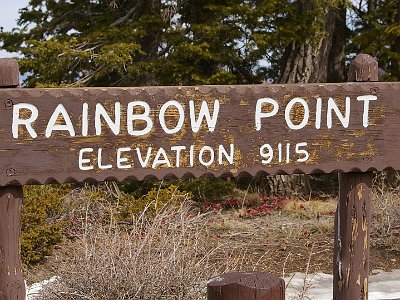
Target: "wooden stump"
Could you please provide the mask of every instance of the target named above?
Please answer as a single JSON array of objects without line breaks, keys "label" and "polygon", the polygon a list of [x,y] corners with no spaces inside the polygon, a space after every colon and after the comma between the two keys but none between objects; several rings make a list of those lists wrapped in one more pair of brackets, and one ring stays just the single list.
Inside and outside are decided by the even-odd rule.
[{"label": "wooden stump", "polygon": [[[0,188],[0,300],[22,300],[26,298],[25,284],[22,273],[21,267],[19,239],[21,227],[21,211],[23,199],[23,190],[21,186],[4,186]],[[18,65],[16,61],[12,59],[0,59],[0,87],[17,87],[19,83],[19,76]],[[1,109],[10,109],[9,101],[3,98],[4,104]],[[8,175],[12,177],[13,173],[9,170],[0,170]]]},{"label": "wooden stump", "polygon": [[207,299],[210,300],[285,300],[285,284],[284,280],[266,272],[235,272],[233,273],[228,273],[211,278],[208,283],[207,288]]}]

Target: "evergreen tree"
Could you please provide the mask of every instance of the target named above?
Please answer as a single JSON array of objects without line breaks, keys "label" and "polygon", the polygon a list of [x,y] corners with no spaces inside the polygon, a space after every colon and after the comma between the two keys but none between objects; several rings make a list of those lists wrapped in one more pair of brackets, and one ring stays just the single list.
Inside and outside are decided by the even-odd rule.
[{"label": "evergreen tree", "polygon": [[400,80],[400,1],[394,0],[369,0],[367,1],[360,1],[353,6],[353,11],[355,15],[353,36],[351,40],[350,48],[353,53],[367,53],[375,57],[379,62],[379,68],[383,71],[382,80],[396,81]]},{"label": "evergreen tree", "polygon": [[71,85],[100,86],[177,85],[261,83],[266,77],[276,81],[280,76],[283,61],[287,58],[287,49],[309,37],[312,41],[326,34],[319,15],[325,6],[331,7],[336,0],[317,1],[306,11],[299,11],[299,7],[306,5],[306,1],[250,0],[133,0],[31,0],[28,6],[20,11],[19,27],[10,32],[0,32],[0,40],[7,51],[21,51],[23,57],[20,62],[21,71],[30,74],[24,83],[28,86]]},{"label": "evergreen tree", "polygon": [[28,7],[21,10],[18,23],[21,27],[10,32],[4,32],[0,35],[4,48],[11,51],[20,51],[24,57],[20,62],[21,72],[31,72],[26,82],[27,86],[48,85],[65,85],[70,84],[98,86],[103,85],[132,85],[151,84],[154,79],[153,74],[160,56],[163,52],[163,33],[170,26],[162,12],[160,0],[119,1],[101,0],[97,1],[87,0],[72,1],[62,0],[49,0],[43,1],[31,0]]}]

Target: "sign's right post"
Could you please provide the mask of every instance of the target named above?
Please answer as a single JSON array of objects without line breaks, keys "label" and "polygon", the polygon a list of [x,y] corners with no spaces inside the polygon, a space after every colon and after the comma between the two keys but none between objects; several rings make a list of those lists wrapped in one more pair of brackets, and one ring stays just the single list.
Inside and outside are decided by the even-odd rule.
[{"label": "sign's right post", "polygon": [[[333,266],[333,300],[368,300],[369,249],[370,245],[371,209],[372,186],[373,172],[350,172],[339,174],[339,199],[335,219],[335,232]],[[378,81],[378,62],[372,57],[365,54],[359,54],[350,65],[349,76],[349,81],[355,82]]]}]

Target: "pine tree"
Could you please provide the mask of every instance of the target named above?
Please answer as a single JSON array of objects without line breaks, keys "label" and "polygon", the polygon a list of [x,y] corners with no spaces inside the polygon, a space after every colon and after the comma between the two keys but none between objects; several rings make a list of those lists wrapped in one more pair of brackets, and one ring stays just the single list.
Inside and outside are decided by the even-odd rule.
[{"label": "pine tree", "polygon": [[355,29],[351,40],[350,47],[351,51],[356,54],[361,52],[369,54],[377,58],[382,75],[382,80],[396,81],[400,80],[400,2],[396,0],[370,0],[365,4],[362,0],[357,5],[353,5],[353,11],[355,15],[354,25]]},{"label": "pine tree", "polygon": [[320,8],[310,10],[309,14],[299,13],[298,8],[302,1],[254,0],[140,0],[136,1],[120,0],[47,0],[43,1],[31,0],[29,5],[21,11],[18,28],[10,32],[0,32],[0,39],[4,48],[10,51],[20,51],[23,56],[20,62],[21,71],[29,74],[25,84],[29,86],[69,85],[92,86],[184,85],[213,84],[261,83],[266,77],[276,81],[280,74],[280,70],[286,49],[306,33],[312,37],[324,34],[321,26],[314,24]]},{"label": "pine tree", "polygon": [[162,14],[161,0],[117,1],[103,0],[97,1],[85,0],[73,1],[59,0],[61,1],[49,0],[43,1],[31,0],[29,6],[21,10],[19,22],[20,28],[9,32],[1,32],[0,38],[3,43],[3,48],[10,51],[20,51],[24,57],[20,62],[21,71],[30,73],[26,82],[27,86],[48,85],[66,85],[70,84],[95,86],[106,85],[131,85],[152,84],[152,73],[162,52],[158,50],[163,47],[163,32],[170,26]]}]

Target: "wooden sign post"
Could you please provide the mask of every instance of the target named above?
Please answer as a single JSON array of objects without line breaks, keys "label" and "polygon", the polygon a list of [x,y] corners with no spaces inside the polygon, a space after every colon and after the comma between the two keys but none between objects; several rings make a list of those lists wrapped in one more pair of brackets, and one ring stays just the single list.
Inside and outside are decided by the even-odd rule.
[{"label": "wooden sign post", "polygon": [[[349,299],[368,299],[369,248],[370,244],[371,208],[372,181],[373,177],[372,172],[352,172],[339,174],[339,200],[338,207],[335,218],[335,232],[333,274],[333,290],[334,300]],[[378,81],[378,64],[376,60],[369,55],[361,54],[350,64],[349,81],[360,82],[374,82]],[[368,160],[373,158],[365,158]]]},{"label": "wooden sign post", "polygon": [[[335,299],[367,299],[367,290],[371,172],[388,168],[400,169],[400,162],[397,158],[400,147],[400,106],[397,98],[400,90],[400,82],[377,83],[372,81],[376,64],[371,64],[368,57],[359,56],[352,67],[355,71],[349,74],[356,79],[367,77],[369,82],[330,84],[249,85],[233,86],[107,88],[0,89],[0,132],[0,184],[2,188],[0,230],[0,293],[5,300],[12,299],[10,295],[22,290],[17,246],[22,192],[20,186],[27,184],[137,180],[148,178],[172,178],[250,174],[341,173],[340,194],[340,206],[337,214],[334,263]],[[213,290],[219,289],[213,280]],[[10,72],[0,71],[3,77]]]},{"label": "wooden sign post", "polygon": [[[23,199],[23,193],[22,186],[1,186],[0,189],[0,300],[21,300],[25,299],[25,283],[23,278],[22,271],[19,247],[19,239],[21,228],[21,210]],[[0,88],[16,88],[19,84],[19,68],[17,62],[12,59],[0,59]],[[12,109],[12,104],[6,99],[2,99],[3,109]],[[11,171],[2,168],[0,171],[6,173]]]}]

